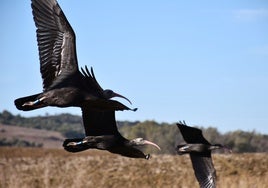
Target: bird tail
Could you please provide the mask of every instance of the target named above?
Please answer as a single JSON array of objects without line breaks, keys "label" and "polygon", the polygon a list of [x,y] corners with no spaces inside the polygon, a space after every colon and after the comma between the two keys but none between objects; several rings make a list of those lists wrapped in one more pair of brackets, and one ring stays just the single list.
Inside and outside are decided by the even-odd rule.
[{"label": "bird tail", "polygon": [[[40,93],[38,94],[37,94],[25,97],[19,98],[14,101],[15,105],[18,110],[28,111],[33,110],[47,106],[43,104],[38,101],[38,99],[41,93]],[[34,103],[30,105],[29,102],[30,102]]]}]

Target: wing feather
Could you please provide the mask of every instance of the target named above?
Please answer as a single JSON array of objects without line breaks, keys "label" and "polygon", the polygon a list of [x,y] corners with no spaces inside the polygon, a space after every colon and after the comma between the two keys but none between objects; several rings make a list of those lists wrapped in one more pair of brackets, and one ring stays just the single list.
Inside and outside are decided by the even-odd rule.
[{"label": "wing feather", "polygon": [[40,64],[40,71],[42,76],[43,82],[43,89],[45,90],[51,86],[55,80],[59,77],[62,72],[72,73],[78,70],[76,51],[75,40],[75,34],[72,28],[61,9],[56,0],[32,0],[32,7],[35,24],[37,28],[36,32],[37,36]]},{"label": "wing feather", "polygon": [[82,112],[83,122],[85,130],[86,136],[91,136],[110,135],[115,135],[120,134],[118,131],[115,118],[115,111],[97,111],[87,107],[82,107]]},{"label": "wing feather", "polygon": [[201,188],[216,188],[216,171],[213,164],[211,157],[211,153],[210,152],[209,156],[202,156],[202,154],[192,154],[191,152],[190,156],[195,174],[196,178],[197,179],[199,183]]},{"label": "wing feather", "polygon": [[103,96],[103,91],[104,91],[102,87],[100,86],[95,77],[92,66],[91,69],[91,74],[89,71],[86,65],[84,70],[82,67],[81,70],[84,77],[85,81],[89,87],[87,88],[90,89],[91,89],[90,93],[95,93],[95,95],[99,96]]},{"label": "wing feather", "polygon": [[195,144],[196,143],[200,143],[210,145],[210,143],[204,138],[201,130],[200,129],[188,126],[187,126],[185,122],[181,122],[177,123],[178,128],[179,128],[184,139],[187,143]]}]

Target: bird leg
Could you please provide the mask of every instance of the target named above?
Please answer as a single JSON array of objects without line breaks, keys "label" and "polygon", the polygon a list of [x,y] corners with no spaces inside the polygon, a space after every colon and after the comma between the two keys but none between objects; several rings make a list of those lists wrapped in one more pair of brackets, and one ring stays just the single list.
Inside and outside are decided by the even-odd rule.
[{"label": "bird leg", "polygon": [[[69,142],[66,144],[66,146],[71,147],[79,146],[84,144],[87,143],[87,140],[83,139],[82,140],[78,139],[74,139],[75,140],[81,140],[79,141],[74,141],[68,142],[69,138],[68,140],[67,138],[65,141],[66,142],[64,143]],[[70,140],[74,140],[72,139],[70,139]]]},{"label": "bird leg", "polygon": [[63,142],[63,146],[66,151],[71,152],[79,152],[89,149],[85,143],[84,145],[84,141],[83,138],[78,138],[74,139],[67,139]]},{"label": "bird leg", "polygon": [[64,144],[69,147],[73,147],[78,146],[90,144],[92,142],[96,143],[99,142],[104,141],[100,138],[102,137],[95,136],[91,137],[93,136],[87,136],[87,137],[80,139],[67,139],[66,138],[65,143],[67,143],[68,144]]},{"label": "bird leg", "polygon": [[66,145],[67,146],[72,146],[70,147],[79,145],[83,144],[83,141],[79,141],[81,142],[71,142]]},{"label": "bird leg", "polygon": [[45,98],[46,97],[41,97],[41,98],[34,101],[30,101],[23,104],[22,106],[35,106],[41,103]]}]

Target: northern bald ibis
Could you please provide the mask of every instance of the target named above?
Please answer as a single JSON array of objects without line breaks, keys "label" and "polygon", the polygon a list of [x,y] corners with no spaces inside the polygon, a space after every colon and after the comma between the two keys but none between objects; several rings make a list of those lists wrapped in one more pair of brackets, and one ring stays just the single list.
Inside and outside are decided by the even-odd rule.
[{"label": "northern bald ibis", "polygon": [[190,156],[195,175],[198,181],[201,188],[215,188],[216,186],[216,171],[213,164],[211,156],[211,150],[219,149],[222,148],[230,150],[227,147],[220,144],[211,144],[203,137],[202,132],[200,129],[188,126],[187,126],[185,122],[178,122],[177,125],[183,137],[187,144],[179,145],[177,146],[176,150],[180,155],[185,154],[190,154]]},{"label": "northern bald ibis", "polygon": [[86,138],[66,139],[63,144],[64,149],[70,152],[78,152],[83,151],[89,149],[95,149],[106,150],[112,153],[119,154],[123,156],[134,158],[141,158],[148,159],[150,158],[150,154],[145,155],[142,151],[136,148],[136,146],[150,145],[154,146],[160,150],[160,147],[156,144],[152,142],[145,140],[142,138],[137,138],[129,140],[123,137],[119,132],[117,128],[115,117],[115,111],[96,111],[86,107],[83,107],[82,110],[84,127],[86,135]]},{"label": "northern bald ibis", "polygon": [[109,100],[113,97],[120,97],[125,99],[131,103],[128,99],[123,96],[116,93],[109,89],[103,90],[96,80],[92,68],[90,73],[86,66],[80,73],[78,66],[75,39],[75,34],[72,28],[56,0],[33,0],[31,5],[34,21],[35,21],[39,53],[40,65],[40,70],[43,82],[43,92],[33,95],[17,99],[14,101],[16,106],[19,110],[27,111],[49,106],[65,107],[74,106],[81,107],[85,105],[98,110],[130,110],[129,108],[117,101]]}]

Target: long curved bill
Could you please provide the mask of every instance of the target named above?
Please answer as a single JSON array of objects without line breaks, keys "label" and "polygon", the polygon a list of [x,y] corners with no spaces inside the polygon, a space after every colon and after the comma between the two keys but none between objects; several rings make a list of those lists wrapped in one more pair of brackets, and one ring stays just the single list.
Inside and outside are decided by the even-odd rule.
[{"label": "long curved bill", "polygon": [[144,144],[151,145],[155,147],[160,150],[162,149],[156,144],[147,140],[144,140]]},{"label": "long curved bill", "polygon": [[114,96],[112,97],[117,97],[124,98],[126,100],[132,105],[131,101],[127,98],[119,94],[114,92]]}]

